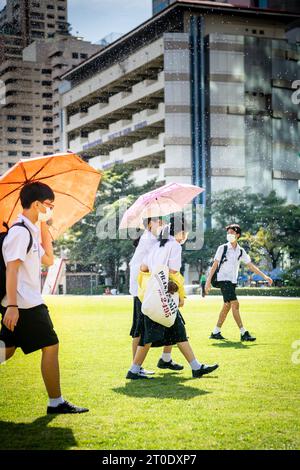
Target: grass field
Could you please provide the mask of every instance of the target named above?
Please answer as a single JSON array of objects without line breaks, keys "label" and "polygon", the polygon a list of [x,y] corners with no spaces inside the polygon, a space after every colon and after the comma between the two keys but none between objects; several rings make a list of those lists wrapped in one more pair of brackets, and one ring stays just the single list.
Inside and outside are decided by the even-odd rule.
[{"label": "grass field", "polygon": [[[213,374],[201,379],[192,379],[190,368],[186,363],[183,373],[157,371],[154,381],[127,382],[125,377],[131,358],[131,343],[128,334],[131,322],[131,299],[127,297],[112,298],[54,297],[47,300],[61,344],[60,350],[63,396],[73,402],[91,409],[86,415],[47,417],[44,412],[47,402],[39,368],[40,352],[26,357],[20,352],[10,361],[0,367],[0,449],[175,449],[300,449],[300,365],[292,362],[293,342],[300,339],[300,301],[292,299],[240,298],[245,326],[258,337],[255,344],[240,344],[239,332],[230,315],[222,331],[228,342],[218,343],[207,339],[216,321],[222,298],[213,297],[188,299],[183,312],[191,342],[199,361],[218,362],[221,368]],[[161,350],[155,349],[150,352],[145,364],[146,368],[155,368]],[[176,347],[172,356],[177,362],[185,363]]]}]

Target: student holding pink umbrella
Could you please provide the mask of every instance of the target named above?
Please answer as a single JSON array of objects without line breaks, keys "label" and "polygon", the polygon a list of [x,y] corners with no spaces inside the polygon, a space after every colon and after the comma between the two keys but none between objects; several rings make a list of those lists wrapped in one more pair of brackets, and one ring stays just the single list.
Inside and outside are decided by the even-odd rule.
[{"label": "student holding pink umbrella", "polygon": [[[145,228],[145,230],[141,236],[134,243],[136,250],[130,262],[130,293],[133,297],[133,320],[130,335],[132,338],[132,342],[133,360],[134,358],[141,339],[141,334],[143,323],[143,315],[141,309],[141,302],[138,296],[138,277],[141,265],[145,257],[157,243],[157,236],[163,227],[163,222],[161,217],[144,219],[143,223]],[[161,369],[170,369],[174,371],[179,371],[183,369],[183,366],[175,363],[172,359],[171,350],[172,352],[172,346],[165,346],[161,357],[157,366]],[[155,373],[142,368],[141,367],[140,374],[147,375],[152,375]]]},{"label": "student holding pink umbrella", "polygon": [[[192,377],[198,378],[211,373],[219,367],[218,364],[208,365],[199,362],[195,356],[187,337],[184,319],[178,309],[174,324],[170,327],[164,326],[145,315],[142,316],[141,335],[141,340],[132,364],[127,374],[126,378],[131,380],[146,379],[150,379],[149,376],[141,374],[140,371],[144,361],[151,347],[160,347],[165,345],[169,346],[177,344],[179,349],[189,364],[192,370]],[[145,258],[140,270],[145,273],[154,273],[160,265],[168,266],[169,272],[175,275],[180,272],[182,247],[188,236],[184,229],[184,224],[179,228],[176,229],[176,224],[173,222],[163,230],[159,237],[158,242],[152,249]],[[180,299],[179,306],[183,306],[184,300]]]},{"label": "student holding pink umbrella", "polygon": [[[141,339],[132,365],[127,375],[128,380],[147,379],[151,377],[140,373],[142,365],[152,344],[156,346],[161,346],[177,344],[180,350],[190,364],[193,371],[193,377],[199,377],[212,372],[218,368],[217,364],[210,366],[199,363],[195,357],[187,338],[183,319],[178,309],[177,317],[174,326],[168,328],[152,321],[143,315]],[[193,185],[176,183],[171,183],[154,190],[139,197],[135,203],[125,212],[119,228],[141,227],[143,220],[148,217],[160,217],[179,212],[205,189]],[[182,226],[177,234],[174,225],[168,228],[169,232],[161,232],[158,241],[145,258],[141,267],[144,272],[153,271],[156,265],[161,263],[162,259],[172,273],[176,274],[180,271],[181,263],[181,245],[186,239],[186,234]]]}]

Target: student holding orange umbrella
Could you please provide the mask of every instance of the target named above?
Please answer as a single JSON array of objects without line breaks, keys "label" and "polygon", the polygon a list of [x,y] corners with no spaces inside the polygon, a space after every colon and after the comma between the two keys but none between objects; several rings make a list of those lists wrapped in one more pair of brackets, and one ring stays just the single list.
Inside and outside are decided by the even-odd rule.
[{"label": "student holding orange umbrella", "polygon": [[[75,406],[65,400],[62,396],[60,385],[60,377],[58,357],[59,342],[47,308],[41,296],[41,265],[52,266],[54,259],[52,241],[57,236],[91,210],[96,191],[102,176],[74,154],[66,154],[44,158],[21,161],[0,179],[0,206],[2,220],[9,231],[0,234],[0,278],[1,304],[0,311],[2,318],[0,336],[0,346],[5,351],[0,356],[7,360],[11,358],[19,346],[26,355],[41,349],[42,353],[41,371],[49,399],[47,414],[71,414],[86,413],[88,409]],[[76,185],[80,172],[84,172],[83,183],[88,183],[88,187],[84,188],[89,195],[85,198],[76,192]],[[49,180],[53,182],[53,188],[44,182]],[[15,223],[15,214],[22,210]],[[57,207],[57,194],[60,203]],[[53,225],[48,225],[53,218]],[[61,217],[66,210],[65,218]],[[54,226],[57,232],[52,232]],[[40,223],[40,230],[36,224]]]}]

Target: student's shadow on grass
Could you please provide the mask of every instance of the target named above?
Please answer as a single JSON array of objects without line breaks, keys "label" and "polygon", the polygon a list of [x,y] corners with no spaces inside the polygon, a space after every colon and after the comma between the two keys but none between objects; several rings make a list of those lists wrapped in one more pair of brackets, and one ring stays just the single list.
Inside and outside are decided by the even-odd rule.
[{"label": "student's shadow on grass", "polygon": [[252,343],[248,345],[238,341],[237,342],[229,341],[223,341],[221,342],[211,343],[212,346],[222,348],[226,348],[243,349],[247,349],[257,346],[257,344],[253,343]]},{"label": "student's shadow on grass", "polygon": [[56,427],[48,427],[48,425],[55,417],[55,415],[47,415],[37,419],[31,423],[16,423],[0,421],[0,450],[67,450],[77,445],[73,432],[70,428]]},{"label": "student's shadow on grass", "polygon": [[[211,393],[207,391],[185,385],[185,382],[189,382],[193,379],[189,379],[173,374],[166,374],[162,376],[158,376],[151,380],[128,381],[124,387],[113,388],[113,391],[119,394],[126,395],[131,397],[140,398],[148,397],[148,398],[171,399],[177,399],[186,400]],[[197,384],[197,380],[203,380],[201,379],[194,379]]]}]

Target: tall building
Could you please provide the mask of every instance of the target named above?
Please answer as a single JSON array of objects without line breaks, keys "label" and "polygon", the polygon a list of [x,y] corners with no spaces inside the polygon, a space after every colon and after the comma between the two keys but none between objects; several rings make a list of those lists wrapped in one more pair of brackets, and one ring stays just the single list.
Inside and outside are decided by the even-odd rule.
[{"label": "tall building", "polygon": [[0,28],[6,25],[11,25],[21,36],[24,41],[24,47],[36,39],[47,38],[54,37],[55,33],[65,34],[69,34],[69,30],[67,6],[67,0],[7,0],[6,6],[0,12]]},{"label": "tall building", "polygon": [[294,99],[294,82],[299,78],[300,44],[289,40],[286,32],[299,16],[292,13],[254,11],[217,3],[212,7],[212,2],[195,3],[188,0],[182,0],[118,40],[62,76],[61,94],[63,141],[64,149],[76,151],[98,168],[106,169],[117,163],[134,164],[136,183],[143,183],[152,177],[161,182],[177,181],[198,184],[206,189],[203,199],[204,204],[214,192],[226,189],[249,187],[267,194],[273,189],[290,202],[299,204],[300,161],[299,157],[300,107]]},{"label": "tall building", "polygon": [[[236,6],[252,7],[266,9],[270,9],[282,11],[287,11],[296,12],[300,13],[300,4],[299,0],[223,0],[218,3],[227,3]],[[158,13],[170,5],[176,2],[176,0],[153,0],[153,15]],[[194,0],[194,4],[198,2],[205,1],[206,0]],[[211,0],[213,3],[219,0]]]},{"label": "tall building", "polygon": [[[0,83],[1,87],[0,114],[0,174],[21,158],[31,157],[59,152],[61,148],[60,141],[59,83],[61,74],[68,69],[79,64],[101,49],[101,47],[68,35],[67,10],[67,0],[30,2],[26,1],[8,0],[6,8],[1,12],[2,26],[0,36]],[[40,24],[36,24],[37,15],[40,19]],[[23,14],[28,16],[24,24]]]}]

